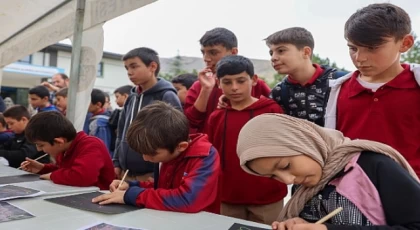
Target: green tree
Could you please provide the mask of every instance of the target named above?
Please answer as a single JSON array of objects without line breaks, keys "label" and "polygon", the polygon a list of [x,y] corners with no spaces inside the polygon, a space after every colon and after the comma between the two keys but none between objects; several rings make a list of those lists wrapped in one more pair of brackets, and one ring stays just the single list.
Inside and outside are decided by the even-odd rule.
[{"label": "green tree", "polygon": [[420,40],[418,40],[416,35],[414,35],[415,42],[412,48],[401,56],[401,60],[402,62],[411,63],[420,63]]},{"label": "green tree", "polygon": [[173,76],[177,76],[184,73],[186,73],[188,72],[183,69],[183,62],[182,57],[178,51],[177,55],[174,58],[174,59],[171,64],[172,65],[171,70],[171,74],[172,72]]},{"label": "green tree", "polygon": [[319,54],[314,54],[312,58],[312,62],[321,65],[326,65],[331,67],[334,68],[339,69],[337,70],[348,71],[344,68],[341,68],[337,66],[336,62],[331,62],[329,58],[323,58],[318,55]]}]

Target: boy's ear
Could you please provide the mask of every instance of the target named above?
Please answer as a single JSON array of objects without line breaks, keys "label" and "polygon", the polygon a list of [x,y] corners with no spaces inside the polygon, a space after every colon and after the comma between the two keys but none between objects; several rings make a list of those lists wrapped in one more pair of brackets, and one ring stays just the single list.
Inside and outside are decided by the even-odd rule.
[{"label": "boy's ear", "polygon": [[407,35],[403,37],[405,38],[402,39],[402,43],[399,50],[402,53],[407,52],[414,44],[414,37],[410,34]]},{"label": "boy's ear", "polygon": [[306,46],[302,48],[303,52],[304,58],[309,59],[311,59],[312,55],[312,49],[310,47]]},{"label": "boy's ear", "polygon": [[220,83],[220,79],[218,78],[216,78],[216,86],[217,84],[218,88],[221,88]]},{"label": "boy's ear", "polygon": [[252,86],[255,86],[257,84],[258,80],[258,77],[255,73],[251,78],[252,82]]},{"label": "boy's ear", "polygon": [[27,117],[23,117],[22,116],[21,121],[26,122],[30,121],[29,120]]},{"label": "boy's ear", "polygon": [[156,72],[158,65],[156,62],[152,61],[149,65],[148,67],[150,70],[151,71],[154,73],[156,73]]},{"label": "boy's ear", "polygon": [[238,53],[238,48],[237,47],[233,47],[231,50],[232,55],[237,55]]},{"label": "boy's ear", "polygon": [[177,150],[181,152],[185,151],[188,147],[189,146],[189,142],[185,141],[181,142],[180,142],[177,147]]},{"label": "boy's ear", "polygon": [[54,138],[54,143],[61,145],[59,144],[63,144],[67,141],[63,138],[59,137],[60,138]]}]

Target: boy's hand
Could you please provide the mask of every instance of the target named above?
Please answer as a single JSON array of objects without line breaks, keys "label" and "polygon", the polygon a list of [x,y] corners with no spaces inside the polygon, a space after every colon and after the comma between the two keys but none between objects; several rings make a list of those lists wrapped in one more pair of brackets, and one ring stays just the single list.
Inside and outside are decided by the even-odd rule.
[{"label": "boy's hand", "polygon": [[114,171],[116,175],[117,180],[118,179],[121,179],[121,168],[117,167],[114,167]]},{"label": "boy's hand", "polygon": [[216,83],[216,78],[214,74],[212,73],[211,69],[207,68],[199,72],[198,77],[198,79],[202,88],[202,89],[211,90],[213,89]]},{"label": "boy's hand", "polygon": [[301,218],[293,218],[282,222],[278,222],[278,221],[273,222],[272,227],[273,230],[289,230],[294,229],[294,226],[298,224],[307,224],[308,222]]},{"label": "boy's hand", "polygon": [[44,166],[45,165],[39,162],[29,158],[25,158],[25,161],[21,163],[21,164],[20,168],[25,171],[33,173],[37,173],[41,171]]},{"label": "boy's hand", "polygon": [[119,185],[121,181],[122,180],[114,180],[110,185],[110,192],[113,192],[117,190],[125,191],[126,190],[129,188],[129,184],[127,182],[123,182],[120,187]]},{"label": "boy's hand", "polygon": [[217,107],[219,109],[224,109],[229,105],[226,102],[228,101],[227,97],[223,94],[219,97],[219,99]]},{"label": "boy's hand", "polygon": [[44,174],[39,177],[42,179],[47,180],[51,180],[50,175],[51,177],[51,173],[47,173],[49,174]]},{"label": "boy's hand", "polygon": [[126,191],[116,190],[114,192],[102,195],[99,196],[92,199],[92,202],[95,203],[99,203],[99,205],[103,205],[115,203],[120,204],[125,204],[124,201],[124,196]]}]

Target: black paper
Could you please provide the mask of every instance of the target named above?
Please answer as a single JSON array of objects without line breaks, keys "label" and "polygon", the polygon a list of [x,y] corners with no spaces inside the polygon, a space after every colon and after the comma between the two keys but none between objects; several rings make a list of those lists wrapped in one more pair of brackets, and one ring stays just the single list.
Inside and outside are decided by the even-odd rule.
[{"label": "black paper", "polygon": [[34,217],[33,215],[21,209],[6,202],[4,202],[0,201],[0,223],[9,221],[25,219]]},{"label": "black paper", "polygon": [[100,192],[92,192],[90,193],[86,193],[80,194],[61,197],[45,199],[47,201],[61,205],[74,208],[93,212],[97,212],[107,214],[118,214],[133,211],[141,208],[128,205],[120,204],[116,204],[100,205],[96,203],[92,203],[92,199],[96,197],[105,194]]},{"label": "black paper", "polygon": [[26,182],[37,181],[41,180],[40,177],[40,175],[34,174],[22,174],[24,175],[20,175],[10,176],[0,177],[0,185],[7,184],[17,183]]},{"label": "black paper", "polygon": [[270,229],[257,227],[241,224],[235,223],[227,230],[272,230]]}]

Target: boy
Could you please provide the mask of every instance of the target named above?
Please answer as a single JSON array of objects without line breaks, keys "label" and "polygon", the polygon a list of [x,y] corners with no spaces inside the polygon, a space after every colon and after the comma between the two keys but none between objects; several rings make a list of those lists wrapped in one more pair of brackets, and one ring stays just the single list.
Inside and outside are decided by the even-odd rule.
[{"label": "boy", "polygon": [[7,142],[14,137],[14,135],[12,131],[7,129],[7,125],[3,114],[1,112],[0,114],[0,146]]},{"label": "boy", "polygon": [[118,88],[114,91],[115,99],[116,104],[121,108],[123,107],[125,102],[131,93],[131,92],[134,87],[130,85],[126,85]]},{"label": "boy", "polygon": [[64,89],[60,89],[55,95],[56,99],[56,106],[65,116],[66,114],[67,104],[67,100],[68,88],[62,88]]},{"label": "boy", "polygon": [[153,176],[153,163],[144,161],[142,157],[128,146],[126,139],[126,133],[132,121],[141,109],[156,100],[166,102],[174,106],[178,109],[182,111],[182,107],[175,90],[171,83],[163,79],[156,77],[160,69],[160,62],[157,52],[149,48],[141,47],[129,51],[123,58],[124,64],[129,78],[136,86],[126,101],[119,120],[117,138],[115,146],[116,147],[113,159],[116,174],[120,179],[125,172],[129,169],[128,178],[143,181],[147,180]]},{"label": "boy", "polygon": [[[42,152],[37,150],[36,146],[28,141],[25,137],[25,129],[27,125],[30,118],[30,115],[28,111],[25,107],[20,105],[16,105],[11,107],[5,111],[3,115],[7,125],[15,134],[14,138],[11,139],[3,145],[0,149],[0,156],[6,159],[10,167],[18,168],[25,159],[26,158],[30,158],[34,159],[41,156],[46,154]],[[41,162],[49,162],[49,159],[44,157],[45,158],[40,159]],[[45,130],[43,127],[43,133]]]},{"label": "boy", "polygon": [[185,104],[185,100],[186,98],[187,92],[194,82],[197,81],[197,75],[188,73],[183,74],[179,75],[178,76],[172,79],[172,83],[176,90],[177,90],[177,94],[180,100],[183,105]]},{"label": "boy", "polygon": [[29,90],[29,98],[31,106],[38,112],[53,111],[59,111],[55,106],[51,104],[49,100],[50,98],[50,94],[48,90],[45,86],[39,85]]},{"label": "boy", "polygon": [[354,139],[366,139],[380,142],[390,145],[401,153],[410,164],[418,176],[420,176],[420,121],[420,67],[415,65],[400,64],[400,55],[408,50],[413,46],[414,40],[411,34],[411,21],[409,15],[400,7],[387,3],[369,5],[359,10],[350,17],[345,25],[345,37],[348,42],[350,57],[358,70],[331,83],[331,93],[327,108],[326,121],[326,127],[335,128],[343,132],[345,136]]},{"label": "boy", "polygon": [[71,122],[60,113],[52,112],[39,113],[32,117],[27,126],[26,132],[26,136],[29,141],[36,144],[37,148],[49,154],[56,162],[56,164],[43,164],[28,158],[21,165],[22,169],[29,172],[40,174],[42,179],[50,180],[57,184],[82,187],[95,186],[103,190],[107,189],[115,176],[111,159],[105,146],[101,140],[95,137],[89,136],[82,131],[77,133]]},{"label": "boy", "polygon": [[314,40],[311,33],[306,29],[298,27],[292,27],[277,32],[271,35],[266,38],[266,43],[270,50],[271,59],[273,68],[280,74],[287,74],[286,78],[275,86],[269,96],[278,103],[284,110],[286,114],[311,121],[321,126],[324,126],[324,117],[329,89],[328,83],[329,79],[341,77],[345,73],[329,67],[311,63],[314,47]]},{"label": "boy", "polygon": [[125,182],[118,188],[119,180],[114,181],[110,187],[111,193],[94,198],[93,202],[101,204],[118,203],[124,203],[157,210],[192,213],[204,211],[219,213],[220,205],[217,201],[218,192],[218,180],[220,167],[219,156],[216,150],[211,144],[205,134],[195,134],[189,135],[189,129],[188,122],[184,114],[170,105],[159,101],[143,108],[134,120],[127,133],[128,145],[146,160],[155,163],[161,163],[161,168],[156,167],[155,173],[161,175],[155,177],[155,182],[143,182],[133,181],[129,183]]},{"label": "boy", "polygon": [[[214,76],[216,63],[225,56],[232,55],[236,55],[238,52],[237,38],[233,32],[224,28],[215,28],[205,33],[200,39],[201,49],[206,66],[204,70],[200,71],[198,75],[198,81],[194,83],[188,91],[185,104],[185,114],[190,122],[191,129],[197,129],[197,131],[206,133],[208,129],[207,124],[208,118],[213,111],[217,108],[218,100],[222,93],[216,84],[216,77]],[[252,96],[258,98],[262,95],[267,96],[269,95],[270,89],[264,81],[258,79],[258,81],[253,87]]]},{"label": "boy", "polygon": [[263,96],[258,99],[251,96],[252,86],[256,84],[258,78],[254,73],[254,68],[252,63],[249,59],[239,55],[223,57],[218,63],[216,73],[218,80],[218,84],[226,97],[230,101],[230,105],[225,109],[214,110],[209,119],[209,127],[213,127],[209,131],[209,139],[214,145],[220,154],[223,173],[221,180],[221,214],[224,215],[251,221],[269,224],[275,221],[283,206],[283,199],[287,194],[287,187],[279,182],[266,178],[252,176],[246,173],[241,169],[238,157],[236,153],[236,145],[240,130],[250,119],[261,114],[268,113],[283,113],[283,111],[277,103],[270,99]]},{"label": "boy", "polygon": [[88,134],[96,137],[102,140],[107,148],[112,157],[112,152],[110,148],[111,142],[111,132],[112,132],[108,123],[110,115],[110,112],[104,108],[106,97],[104,92],[98,89],[93,89],[91,93],[91,102],[88,108],[88,113],[91,113],[92,115],[87,122],[89,123],[89,130]]}]

